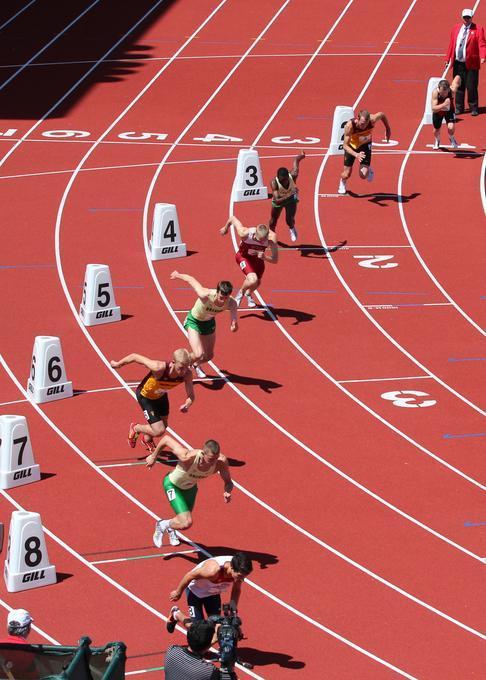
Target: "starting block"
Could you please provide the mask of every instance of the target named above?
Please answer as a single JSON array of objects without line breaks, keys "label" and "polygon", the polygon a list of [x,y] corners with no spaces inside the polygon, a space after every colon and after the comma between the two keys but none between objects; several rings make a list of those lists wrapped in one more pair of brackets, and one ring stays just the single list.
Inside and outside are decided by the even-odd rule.
[{"label": "starting block", "polygon": [[98,264],[87,264],[86,269],[84,283],[82,300],[79,313],[82,321],[85,326],[90,326],[105,323],[120,321],[121,317],[120,307],[116,306],[110,271],[108,265]]},{"label": "starting block", "polygon": [[354,112],[352,108],[348,106],[339,106],[335,108],[333,119],[331,137],[331,141],[329,147],[329,155],[339,155],[343,153],[344,128],[347,122],[354,117]]},{"label": "starting block", "polygon": [[67,381],[61,346],[60,339],[54,336],[36,336],[32,355],[31,372],[27,385],[27,389],[35,403],[42,403],[73,396],[72,382]]},{"label": "starting block", "polygon": [[424,114],[422,122],[423,125],[432,124],[432,108],[431,99],[433,90],[436,88],[439,82],[443,78],[437,77],[431,77],[428,82]]},{"label": "starting block", "polygon": [[18,415],[1,415],[0,420],[0,489],[8,489],[40,480],[40,466],[35,464],[26,418]]},{"label": "starting block", "polygon": [[186,244],[181,242],[181,233],[175,204],[157,203],[154,209],[152,232],[150,243],[151,260],[157,260],[168,259],[187,256]]},{"label": "starting block", "polygon": [[50,564],[41,520],[39,513],[30,512],[22,510],[12,512],[9,531],[7,553],[4,565],[4,578],[8,592],[15,592],[53,584],[57,580],[55,566]]},{"label": "starting block", "polygon": [[268,189],[264,183],[263,180],[259,157],[257,150],[253,149],[241,149],[238,154],[237,169],[233,187],[232,197],[234,202],[261,200],[268,198]]}]

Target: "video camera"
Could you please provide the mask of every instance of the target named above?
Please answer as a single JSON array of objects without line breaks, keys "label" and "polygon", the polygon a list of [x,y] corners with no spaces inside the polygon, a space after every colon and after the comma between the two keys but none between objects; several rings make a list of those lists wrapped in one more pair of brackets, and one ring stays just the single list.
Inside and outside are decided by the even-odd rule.
[{"label": "video camera", "polygon": [[237,662],[247,668],[253,668],[252,664],[240,661],[237,656],[237,646],[239,641],[243,637],[241,629],[242,621],[237,615],[237,611],[234,602],[223,604],[223,616],[210,616],[208,620],[215,624],[219,624],[219,628],[217,632],[217,637],[220,650],[219,655],[219,659],[221,666],[221,676],[224,680],[228,679],[235,680],[236,676],[233,669]]}]

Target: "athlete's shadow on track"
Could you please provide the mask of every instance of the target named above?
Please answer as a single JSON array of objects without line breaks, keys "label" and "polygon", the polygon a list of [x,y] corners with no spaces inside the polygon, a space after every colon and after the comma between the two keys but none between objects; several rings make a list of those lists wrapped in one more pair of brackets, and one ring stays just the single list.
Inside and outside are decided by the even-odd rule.
[{"label": "athlete's shadow on track", "polygon": [[[273,389],[280,388],[282,384],[269,380],[261,378],[256,378],[248,376],[244,376],[232,373],[223,369],[221,371],[225,376],[229,382],[236,384],[247,385],[256,385],[262,390],[267,393],[271,393]],[[204,382],[196,383],[205,389],[216,391],[223,389],[225,381],[220,379],[212,382]]]},{"label": "athlete's shadow on track", "polygon": [[[238,548],[218,545],[207,545],[198,541],[195,541],[197,545],[211,555],[232,555],[238,551],[244,552],[251,559],[253,563],[257,563],[262,570],[274,565],[278,564],[278,557],[272,554],[258,551],[253,551],[245,548],[239,547]],[[200,555],[182,554],[175,553],[163,558],[165,561],[176,557],[185,559],[196,564],[207,558],[204,554]]]},{"label": "athlete's shadow on track", "polygon": [[[328,247],[323,247],[322,245],[306,244],[300,244],[294,248],[300,252],[301,257],[329,259],[326,254],[335,252],[342,248],[347,244],[347,240],[344,240],[334,246]],[[278,242],[282,248],[291,248],[284,243]]]},{"label": "athlete's shadow on track", "polygon": [[394,193],[377,192],[366,194],[359,194],[348,190],[348,195],[353,198],[367,199],[371,202],[382,207],[388,207],[388,202],[392,202],[399,203],[397,202],[407,203],[421,195],[418,191],[409,195],[401,195]]},{"label": "athlete's shadow on track", "polygon": [[314,320],[315,314],[305,312],[286,308],[277,308],[272,306],[270,311],[263,307],[259,309],[263,311],[263,315],[256,313],[240,314],[240,319],[252,317],[260,320],[271,321],[282,318],[295,318],[293,325],[297,325],[304,322],[308,322]]},{"label": "athlete's shadow on track", "polygon": [[304,662],[295,660],[288,654],[269,651],[265,651],[239,645],[238,648],[238,657],[243,661],[251,664],[255,666],[263,666],[273,664],[277,664],[282,667],[292,669],[300,669],[304,668],[306,664]]}]

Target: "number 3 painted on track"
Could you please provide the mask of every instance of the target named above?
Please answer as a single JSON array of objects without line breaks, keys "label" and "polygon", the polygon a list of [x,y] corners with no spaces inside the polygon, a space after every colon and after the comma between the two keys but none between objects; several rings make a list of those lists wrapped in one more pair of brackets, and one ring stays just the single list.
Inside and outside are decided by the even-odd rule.
[{"label": "number 3 painted on track", "polygon": [[[382,399],[393,401],[392,402],[394,406],[405,408],[412,408],[427,407],[435,405],[437,401],[432,399],[419,401],[416,397],[431,396],[426,393],[414,390],[404,390],[402,391],[392,391],[381,394]],[[407,395],[413,395],[411,396],[405,396]]]}]

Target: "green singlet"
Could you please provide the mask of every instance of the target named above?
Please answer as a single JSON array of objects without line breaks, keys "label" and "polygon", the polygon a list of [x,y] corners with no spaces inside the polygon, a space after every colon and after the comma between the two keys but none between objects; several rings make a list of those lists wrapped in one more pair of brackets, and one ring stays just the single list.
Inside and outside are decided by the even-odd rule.
[{"label": "green singlet", "polygon": [[164,478],[163,483],[164,489],[171,506],[176,514],[192,511],[194,507],[198,490],[197,484],[188,489],[181,489],[172,483],[168,475]]}]

